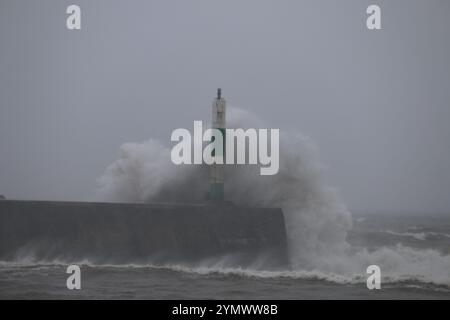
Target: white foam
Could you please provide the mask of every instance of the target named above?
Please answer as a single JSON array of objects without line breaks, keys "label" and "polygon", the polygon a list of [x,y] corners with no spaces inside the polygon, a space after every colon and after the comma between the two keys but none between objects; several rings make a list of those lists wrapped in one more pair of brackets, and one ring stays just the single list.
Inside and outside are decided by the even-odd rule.
[{"label": "white foam", "polygon": [[410,237],[414,238],[418,240],[422,240],[422,241],[426,240],[427,236],[428,235],[424,232],[413,233],[411,232],[397,232],[390,230],[381,230],[382,233],[385,233],[397,236],[404,237]]},{"label": "white foam", "polygon": [[[209,266],[204,269],[196,267],[195,272],[232,272],[252,276],[267,276],[314,277],[342,283],[365,279],[367,266],[374,264],[380,265],[384,281],[405,281],[405,279],[446,285],[450,285],[450,256],[444,256],[433,250],[418,250],[400,246],[393,248],[380,248],[376,251],[360,250],[351,247],[346,241],[347,232],[352,228],[352,216],[333,188],[324,185],[320,178],[322,166],[318,160],[317,149],[311,140],[297,132],[280,132],[280,172],[274,176],[260,176],[256,166],[227,166],[225,170],[226,176],[226,197],[238,205],[281,207],[285,215],[290,256],[293,271],[274,273],[266,271],[215,268]],[[169,147],[153,140],[141,143],[127,143],[122,146],[120,158],[108,167],[99,181],[98,200],[109,201],[157,201],[161,199],[179,201],[203,201],[208,188],[208,168],[204,166],[176,166],[171,163]],[[229,127],[270,127],[246,111],[230,108],[229,113]],[[398,233],[388,230],[387,233],[424,240],[428,236],[424,233]]]}]

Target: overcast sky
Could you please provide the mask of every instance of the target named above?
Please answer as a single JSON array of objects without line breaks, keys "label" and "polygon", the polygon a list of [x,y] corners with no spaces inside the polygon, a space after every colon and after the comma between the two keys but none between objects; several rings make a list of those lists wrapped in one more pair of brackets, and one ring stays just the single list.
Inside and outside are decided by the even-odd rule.
[{"label": "overcast sky", "polygon": [[[181,127],[191,128],[193,119],[209,118],[210,106],[217,87],[221,87],[230,105],[249,110],[269,120],[271,128],[296,129],[312,138],[319,146],[321,160],[327,167],[324,178],[338,190],[350,209],[367,211],[450,212],[450,0],[414,1],[401,0],[381,1],[220,0],[90,1],[34,1],[0,0],[0,193],[9,198],[67,200],[90,200],[96,187],[96,180],[118,155],[119,146],[125,142],[140,142],[154,136],[169,144],[171,130]],[[367,5],[376,3],[382,8],[382,31],[368,31],[365,24]],[[82,8],[82,31],[66,30],[66,6],[77,3]]]}]

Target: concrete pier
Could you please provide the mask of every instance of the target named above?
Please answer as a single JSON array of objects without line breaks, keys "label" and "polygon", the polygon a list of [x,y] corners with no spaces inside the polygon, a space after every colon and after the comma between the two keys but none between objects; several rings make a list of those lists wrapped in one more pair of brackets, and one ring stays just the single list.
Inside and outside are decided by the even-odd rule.
[{"label": "concrete pier", "polygon": [[162,264],[169,263],[183,263],[189,265],[218,261],[235,266],[246,267],[256,265],[268,269],[284,268],[288,265],[285,224],[282,210],[274,208],[247,208],[230,205],[192,204],[174,204],[156,203],[148,204],[33,201],[1,200],[0,205],[0,260],[13,261],[28,256],[40,261],[58,260],[68,262],[87,260],[93,263],[109,263],[113,264],[142,263]]}]

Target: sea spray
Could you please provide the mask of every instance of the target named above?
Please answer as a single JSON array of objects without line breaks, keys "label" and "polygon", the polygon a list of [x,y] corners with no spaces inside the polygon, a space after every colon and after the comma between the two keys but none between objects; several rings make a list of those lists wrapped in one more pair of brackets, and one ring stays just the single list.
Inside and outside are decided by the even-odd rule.
[{"label": "sea spray", "polygon": [[[380,248],[374,251],[352,248],[346,241],[347,233],[352,229],[352,219],[350,213],[333,188],[325,186],[321,179],[322,167],[318,159],[317,148],[311,140],[297,132],[280,131],[280,170],[275,176],[260,176],[256,166],[248,165],[226,165],[225,192],[226,198],[237,205],[254,206],[281,207],[285,215],[291,266],[292,270],[282,274],[293,276],[310,272],[314,274],[326,274],[328,279],[364,280],[367,265],[376,264],[380,266],[384,281],[402,281],[406,279],[450,285],[450,256],[445,256],[433,250],[420,250],[399,246],[392,248]],[[172,164],[170,160],[170,146],[154,140],[149,140],[142,143],[127,143],[121,146],[119,159],[109,166],[99,181],[97,200],[106,201],[147,202],[159,201],[180,202],[203,202],[208,190],[208,169],[207,165],[185,166]],[[235,108],[229,108],[228,127],[235,128],[264,127],[264,122],[248,112]],[[214,264],[208,264],[208,270],[222,270],[220,262],[214,269]]]},{"label": "sea spray", "polygon": [[[264,177],[258,174],[257,166],[247,165],[226,165],[225,186],[226,199],[238,205],[247,206],[282,207],[286,218],[291,262],[294,266],[314,268],[315,260],[331,252],[339,252],[349,247],[344,238],[351,227],[351,216],[343,203],[339,201],[333,189],[325,187],[320,181],[320,165],[317,159],[315,147],[311,140],[297,133],[282,132],[280,138],[280,170],[276,175]],[[143,143],[127,143],[122,146],[119,159],[111,165],[100,179],[99,200],[106,201],[146,202],[161,201],[184,202],[204,202],[208,186],[208,169],[206,165],[189,166],[173,165],[170,160],[170,148],[157,141],[150,140]],[[262,121],[247,112],[230,107],[229,127],[240,128],[261,125]]]}]

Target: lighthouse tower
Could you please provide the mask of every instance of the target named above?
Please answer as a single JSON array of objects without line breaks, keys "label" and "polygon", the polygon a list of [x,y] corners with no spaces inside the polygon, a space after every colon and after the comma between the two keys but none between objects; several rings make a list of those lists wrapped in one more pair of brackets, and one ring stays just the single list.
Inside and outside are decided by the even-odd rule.
[{"label": "lighthouse tower", "polygon": [[[220,87],[217,91],[217,96],[214,100],[212,104],[212,128],[217,129],[222,132],[223,142],[223,149],[216,151],[222,153],[216,156],[222,156],[224,160],[223,163],[225,162],[225,139],[226,117],[226,103],[225,99],[221,95],[221,90]],[[224,201],[224,165],[220,164],[211,164],[210,181],[210,188],[209,197],[211,201],[220,202]]]}]

